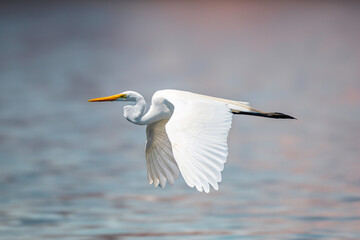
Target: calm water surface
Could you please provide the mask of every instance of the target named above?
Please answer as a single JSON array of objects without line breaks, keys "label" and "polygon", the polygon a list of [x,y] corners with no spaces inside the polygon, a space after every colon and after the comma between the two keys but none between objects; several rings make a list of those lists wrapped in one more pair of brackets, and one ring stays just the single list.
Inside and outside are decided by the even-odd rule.
[{"label": "calm water surface", "polygon": [[[230,4],[209,3],[205,5],[169,3],[87,3],[1,5],[0,17],[0,239],[74,239],[78,240],[153,239],[327,239],[360,240],[360,44],[360,6],[353,2],[326,2],[312,3],[244,1]],[[188,187],[180,176],[173,187],[155,188],[147,183],[144,152],[145,128],[130,124],[122,116],[122,103],[86,103],[87,99],[113,94],[126,90],[135,90],[143,94],[148,101],[156,90],[165,88],[182,89],[215,96],[247,101],[259,109],[284,112],[297,117],[298,121],[284,121],[243,116],[235,116],[229,138],[229,154],[219,191],[204,194]]]}]

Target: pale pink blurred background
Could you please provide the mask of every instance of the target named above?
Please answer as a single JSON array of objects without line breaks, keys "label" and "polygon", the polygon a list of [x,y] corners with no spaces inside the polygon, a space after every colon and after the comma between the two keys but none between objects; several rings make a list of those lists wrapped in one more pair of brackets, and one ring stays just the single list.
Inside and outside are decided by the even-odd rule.
[{"label": "pale pink blurred background", "polygon": [[[153,2],[71,2],[0,3],[0,12],[0,239],[133,239],[146,237],[150,239],[360,239],[360,27],[360,4],[354,1],[221,1],[190,3],[157,1]],[[219,191],[203,194],[187,187],[181,177],[172,188],[157,189],[147,183],[144,152],[145,129],[128,123],[122,116],[122,103],[88,104],[87,99],[113,94],[126,90],[134,90],[144,95],[149,102],[155,90],[173,88],[249,102],[258,109],[283,112],[298,117],[297,121],[264,119],[246,116],[235,116],[229,138],[229,154]]]}]

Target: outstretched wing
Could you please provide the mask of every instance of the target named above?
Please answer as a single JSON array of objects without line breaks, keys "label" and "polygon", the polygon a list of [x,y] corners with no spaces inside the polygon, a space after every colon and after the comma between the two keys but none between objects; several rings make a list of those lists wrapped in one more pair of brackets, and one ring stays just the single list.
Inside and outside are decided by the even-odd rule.
[{"label": "outstretched wing", "polygon": [[179,168],[188,186],[192,187],[196,187],[198,191],[210,192],[210,188],[209,183],[214,189],[218,190],[218,183],[222,180],[221,175],[228,153],[227,138],[230,127],[231,129],[232,114],[226,102],[220,101],[217,99],[187,92],[177,92],[166,99],[174,105],[174,111],[171,118],[166,125],[166,131],[170,140],[174,157]]},{"label": "outstretched wing", "polygon": [[148,180],[150,184],[154,183],[155,186],[162,185],[160,186],[165,187],[167,180],[171,186],[174,184],[174,179],[179,176],[179,172],[177,164],[174,159],[171,147],[171,144],[166,133],[165,129],[165,125],[168,121],[168,119],[164,120],[158,121],[147,126],[146,132],[147,138],[145,153],[146,157],[147,170],[148,176]]}]

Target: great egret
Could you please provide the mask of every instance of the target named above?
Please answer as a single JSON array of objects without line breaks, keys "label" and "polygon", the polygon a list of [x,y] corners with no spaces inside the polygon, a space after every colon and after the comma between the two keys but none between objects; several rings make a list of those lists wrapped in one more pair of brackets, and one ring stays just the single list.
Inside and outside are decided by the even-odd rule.
[{"label": "great egret", "polygon": [[222,181],[221,172],[227,159],[228,152],[227,141],[228,132],[231,127],[233,113],[281,119],[293,119],[295,118],[279,112],[264,112],[253,109],[247,102],[236,101],[202,95],[185,91],[173,90],[159,90],[153,96],[149,111],[145,113],[146,102],[139,93],[132,91],[126,91],[116,95],[88,100],[89,102],[120,101],[132,102],[136,105],[124,105],[124,117],[132,123],[140,125],[147,125],[146,132],[147,138],[145,151],[148,180],[150,184],[165,186],[167,181],[172,186],[180,171],[187,185],[191,187],[195,186],[198,191],[207,193],[211,190],[209,184],[218,191],[218,182]]}]

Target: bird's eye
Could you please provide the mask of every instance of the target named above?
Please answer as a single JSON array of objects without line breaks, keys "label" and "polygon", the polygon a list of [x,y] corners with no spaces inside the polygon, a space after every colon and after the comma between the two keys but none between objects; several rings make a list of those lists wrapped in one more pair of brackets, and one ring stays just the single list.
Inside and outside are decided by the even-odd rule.
[{"label": "bird's eye", "polygon": [[119,98],[124,99],[125,99],[127,98],[127,94],[121,94],[120,93]]}]

